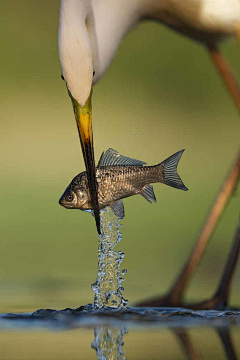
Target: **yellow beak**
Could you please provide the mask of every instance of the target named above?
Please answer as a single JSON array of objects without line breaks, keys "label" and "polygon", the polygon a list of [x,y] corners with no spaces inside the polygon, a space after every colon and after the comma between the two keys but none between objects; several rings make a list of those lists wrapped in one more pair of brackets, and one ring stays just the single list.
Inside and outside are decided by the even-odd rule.
[{"label": "yellow beak", "polygon": [[87,175],[92,206],[93,209],[98,233],[101,234],[100,225],[100,220],[98,199],[97,190],[97,186],[95,170],[94,149],[93,143],[92,122],[92,109],[91,102],[92,90],[84,106],[79,105],[79,104],[72,96],[69,91],[69,95],[72,101],[73,107],[74,112],[79,134],[82,149],[83,157],[84,158]]}]

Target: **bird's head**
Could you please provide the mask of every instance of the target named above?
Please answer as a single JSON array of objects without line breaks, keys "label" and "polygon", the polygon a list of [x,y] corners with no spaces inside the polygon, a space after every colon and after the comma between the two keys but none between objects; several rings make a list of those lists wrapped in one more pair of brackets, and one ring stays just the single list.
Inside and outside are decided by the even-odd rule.
[{"label": "bird's head", "polygon": [[92,128],[92,112],[91,101],[93,77],[93,53],[89,30],[89,23],[91,16],[91,11],[87,1],[65,0],[61,2],[58,44],[59,46],[59,54],[62,71],[62,77],[65,82],[71,99],[79,133],[82,149],[84,159],[88,177],[90,194],[95,213],[99,215],[95,217],[99,234],[100,232],[100,223],[96,181]]},{"label": "bird's head", "polygon": [[100,78],[107,68],[113,57],[124,35],[137,22],[138,12],[132,10],[133,4],[138,3],[135,1],[126,2],[125,6],[121,6],[121,2],[117,2],[110,0],[99,1],[77,0],[61,0],[59,31],[59,54],[62,71],[62,76],[66,84],[69,95],[72,101],[74,113],[78,127],[83,154],[88,177],[90,195],[95,215],[98,231],[100,231],[100,221],[98,207],[97,187],[95,175],[95,168],[92,133],[92,110],[91,103],[92,85]]}]

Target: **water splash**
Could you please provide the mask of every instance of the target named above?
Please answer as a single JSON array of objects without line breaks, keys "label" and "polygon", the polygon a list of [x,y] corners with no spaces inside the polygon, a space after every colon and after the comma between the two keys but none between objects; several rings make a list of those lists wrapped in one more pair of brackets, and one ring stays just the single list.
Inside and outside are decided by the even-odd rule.
[{"label": "water splash", "polygon": [[94,340],[91,345],[92,348],[96,350],[98,360],[126,360],[125,354],[122,348],[124,344],[122,340],[123,339],[123,335],[127,333],[127,330],[123,327],[114,327],[102,326],[98,326],[94,328]]},{"label": "water splash", "polygon": [[125,268],[120,274],[120,266],[125,254],[121,251],[115,251],[114,248],[122,239],[122,235],[119,230],[120,226],[119,220],[113,213],[109,207],[104,208],[100,213],[101,223],[101,235],[99,235],[98,258],[98,265],[97,280],[91,287],[94,293],[94,307],[95,309],[111,307],[112,308],[125,308],[128,301],[123,298],[122,293],[124,289],[121,283],[125,280],[123,276],[126,274],[127,270]]}]

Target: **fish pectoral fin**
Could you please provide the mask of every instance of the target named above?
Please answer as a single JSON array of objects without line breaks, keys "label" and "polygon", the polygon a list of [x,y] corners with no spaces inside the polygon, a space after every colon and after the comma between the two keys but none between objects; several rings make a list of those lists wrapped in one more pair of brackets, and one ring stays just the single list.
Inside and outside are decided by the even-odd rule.
[{"label": "fish pectoral fin", "polygon": [[105,153],[103,152],[99,160],[97,167],[104,166],[142,166],[146,164],[145,162],[127,157],[120,154],[115,150],[111,148],[109,148]]},{"label": "fish pectoral fin", "polygon": [[152,185],[146,185],[142,190],[140,193],[140,195],[142,195],[147,201],[151,203],[153,202],[157,202],[154,192],[153,187]]},{"label": "fish pectoral fin", "polygon": [[94,211],[95,210],[87,209],[79,209],[82,211],[86,212],[91,213],[94,218],[95,218]]},{"label": "fish pectoral fin", "polygon": [[110,207],[113,212],[119,219],[123,219],[125,217],[124,206],[122,201],[120,200],[117,201],[110,205]]},{"label": "fish pectoral fin", "polygon": [[85,212],[92,213],[92,210],[90,209],[80,209],[80,210]]}]

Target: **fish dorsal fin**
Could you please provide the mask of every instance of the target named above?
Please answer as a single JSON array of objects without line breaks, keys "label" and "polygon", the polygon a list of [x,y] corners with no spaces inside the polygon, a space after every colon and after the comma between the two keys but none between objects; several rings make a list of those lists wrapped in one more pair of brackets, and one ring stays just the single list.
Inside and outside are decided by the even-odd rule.
[{"label": "fish dorsal fin", "polygon": [[103,161],[104,160],[102,160],[104,156],[104,152],[103,151],[100,157],[98,162],[97,167],[102,166],[104,165],[101,165]]},{"label": "fish dorsal fin", "polygon": [[105,153],[103,152],[99,160],[97,167],[104,166],[141,166],[147,163],[145,163],[145,162],[127,157],[124,156],[120,154],[115,150],[111,148],[109,148]]},{"label": "fish dorsal fin", "polygon": [[124,208],[123,202],[120,200],[117,201],[110,205],[110,207],[113,212],[119,219],[123,219],[125,217]]},{"label": "fish dorsal fin", "polygon": [[157,202],[154,192],[153,187],[152,185],[146,185],[142,190],[140,193],[140,195],[142,195],[147,201],[151,203],[152,202]]}]

